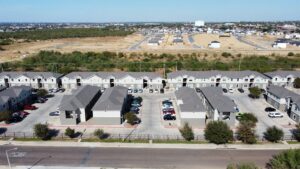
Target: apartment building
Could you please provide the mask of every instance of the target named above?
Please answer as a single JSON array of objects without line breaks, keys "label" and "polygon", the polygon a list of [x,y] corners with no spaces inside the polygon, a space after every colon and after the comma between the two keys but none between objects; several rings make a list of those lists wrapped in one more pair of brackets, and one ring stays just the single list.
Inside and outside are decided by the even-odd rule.
[{"label": "apartment building", "polygon": [[269,72],[264,74],[270,78],[270,83],[274,85],[283,86],[293,86],[293,83],[296,78],[300,78],[300,71],[277,71],[273,72]]},{"label": "apartment building", "polygon": [[62,76],[62,74],[55,73],[49,72],[1,72],[0,75],[0,86],[8,87],[15,86],[27,86],[38,89],[41,88],[47,89],[51,89],[60,87],[61,83],[60,84],[60,79]]},{"label": "apartment building", "polygon": [[64,95],[61,103],[59,107],[60,115],[60,121],[62,125],[75,125],[82,122],[86,122],[88,120],[92,117],[92,108],[100,97],[101,93],[100,88],[95,86],[85,85],[86,86],[82,86],[77,89],[73,91],[71,95]]},{"label": "apartment building", "polygon": [[167,75],[168,79],[167,81],[170,88],[174,89],[178,89],[182,87],[198,88],[205,87],[218,87],[230,89],[241,88],[257,87],[265,89],[268,84],[269,77],[257,72],[253,71],[179,71],[173,72]]},{"label": "apartment building", "polygon": [[92,109],[93,115],[93,124],[102,125],[118,125],[122,124],[124,120],[123,115],[128,111],[130,107],[128,93],[128,88],[126,88],[121,86],[117,86],[105,90],[105,91],[100,98],[96,103]]},{"label": "apartment building", "polygon": [[179,109],[179,113],[181,121],[181,125],[183,125],[187,123],[194,128],[204,128],[206,124],[206,110],[201,99],[194,89],[185,87],[183,87],[178,90],[175,93],[177,105]]},{"label": "apartment building", "polygon": [[27,86],[14,86],[0,92],[0,112],[5,111],[15,111],[23,108],[24,105],[30,103],[32,98],[32,88]]},{"label": "apartment building", "polygon": [[62,84],[65,89],[75,89],[80,86],[87,85],[97,86],[101,88],[101,89],[105,89],[116,86],[121,86],[126,87],[130,89],[159,89],[163,88],[166,84],[165,80],[162,77],[162,76],[156,73],[150,72],[72,72],[72,73],[66,75],[66,76],[62,77]]},{"label": "apartment building", "polygon": [[235,123],[237,109],[237,105],[228,97],[224,95],[223,94],[222,88],[218,87],[206,87],[204,88],[200,88],[201,92],[200,91],[200,96],[202,99],[203,104],[207,112],[207,119],[209,119],[215,121],[223,121],[225,122],[232,127],[234,127]]},{"label": "apartment building", "polygon": [[300,122],[300,95],[293,92],[285,88],[280,86],[270,85],[267,90],[267,102],[277,109],[278,109],[284,112],[287,112],[288,116],[292,119],[297,122]]}]

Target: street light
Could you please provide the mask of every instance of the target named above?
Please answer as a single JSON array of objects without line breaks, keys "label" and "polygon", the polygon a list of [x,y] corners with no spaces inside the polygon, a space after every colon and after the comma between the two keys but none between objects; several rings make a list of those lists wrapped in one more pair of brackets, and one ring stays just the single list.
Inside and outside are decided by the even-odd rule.
[{"label": "street light", "polygon": [[7,160],[9,167],[9,169],[11,169],[11,166],[9,158],[8,152],[13,151],[19,149],[17,147],[12,149],[6,150],[6,154]]}]

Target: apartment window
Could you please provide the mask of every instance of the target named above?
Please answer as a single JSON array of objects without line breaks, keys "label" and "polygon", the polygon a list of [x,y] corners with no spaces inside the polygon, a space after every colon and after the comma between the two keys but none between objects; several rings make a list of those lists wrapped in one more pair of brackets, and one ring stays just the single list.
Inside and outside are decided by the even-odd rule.
[{"label": "apartment window", "polygon": [[20,79],[17,80],[20,82]]},{"label": "apartment window", "polygon": [[248,79],[245,79],[245,82],[248,82]]},{"label": "apartment window", "polygon": [[293,120],[296,120],[296,115],[293,115]]},{"label": "apartment window", "polygon": [[239,81],[239,78],[237,78],[237,81]]},{"label": "apartment window", "polygon": [[31,79],[34,81],[35,81],[35,79]]},{"label": "apartment window", "polygon": [[214,80],[215,79],[211,79],[212,83]]},{"label": "apartment window", "polygon": [[65,114],[66,114],[66,118],[69,119],[73,118],[73,112],[71,111],[66,111]]}]

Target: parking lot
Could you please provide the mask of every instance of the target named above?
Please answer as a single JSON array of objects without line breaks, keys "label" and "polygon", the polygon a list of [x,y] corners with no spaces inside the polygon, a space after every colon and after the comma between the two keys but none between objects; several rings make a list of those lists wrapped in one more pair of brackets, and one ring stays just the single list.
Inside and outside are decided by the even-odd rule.
[{"label": "parking lot", "polygon": [[63,96],[63,94],[61,93],[56,93],[53,97],[49,98],[45,103],[37,103],[33,104],[39,109],[33,110],[26,110],[26,112],[30,113],[27,117],[20,122],[10,125],[7,127],[7,131],[10,132],[32,132],[33,130],[33,126],[38,123],[51,123],[51,119],[49,115],[50,112],[52,112],[56,111],[57,108],[60,103]]},{"label": "parking lot", "polygon": [[171,124],[169,127],[169,122],[165,122],[163,119],[162,110],[162,101],[168,99],[172,98],[174,99],[175,98],[174,93],[167,93],[163,94],[139,94],[135,96],[141,96],[143,99],[143,101],[140,113],[141,123],[137,128],[135,131],[136,134],[142,134],[163,135],[180,135],[180,134],[177,128],[176,121],[171,122]]},{"label": "parking lot", "polygon": [[252,99],[248,97],[248,91],[245,91],[245,93],[241,93],[237,91],[234,91],[234,93],[228,93],[224,95],[226,95],[232,99],[237,105],[240,111],[240,112],[247,113],[252,113],[258,118],[257,131],[259,135],[263,133],[268,127],[275,126],[279,128],[283,129],[286,134],[290,134],[290,130],[294,127],[295,122],[291,119],[289,118],[287,114],[278,110],[275,111],[280,112],[284,114],[283,118],[272,118],[268,117],[268,113],[264,111],[266,107],[272,107],[271,105],[266,102],[264,98],[256,99]]}]

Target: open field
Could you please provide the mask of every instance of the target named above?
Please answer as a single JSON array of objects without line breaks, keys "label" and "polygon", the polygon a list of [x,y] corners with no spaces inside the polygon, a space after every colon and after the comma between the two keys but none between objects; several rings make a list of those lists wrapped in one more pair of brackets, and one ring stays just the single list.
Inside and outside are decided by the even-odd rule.
[{"label": "open field", "polygon": [[71,38],[51,40],[31,42],[15,43],[11,45],[3,46],[6,51],[0,51],[0,62],[12,60],[17,60],[27,56],[38,52],[44,50],[51,50],[58,51],[64,53],[76,51],[86,52],[93,51],[91,52],[112,51],[123,51],[128,49],[129,47],[143,38],[141,35],[136,34],[130,35],[126,37],[106,37],[84,38]]},{"label": "open field", "polygon": [[[101,52],[106,51],[130,53],[135,53],[142,56],[145,52],[157,54],[167,53],[174,54],[190,54],[195,53],[198,55],[206,56],[205,59],[210,60],[220,60],[225,59],[220,55],[224,52],[229,52],[234,56],[238,54],[249,55],[269,55],[276,54],[286,56],[288,52],[300,53],[300,47],[289,47],[284,50],[276,49],[272,49],[271,45],[275,38],[275,37],[246,36],[246,37],[242,39],[261,47],[260,49],[240,41],[236,37],[220,38],[216,35],[210,34],[196,34],[192,36],[185,34],[183,34],[183,44],[173,44],[173,35],[166,33],[164,42],[159,46],[147,46],[148,38],[140,34],[134,33],[136,34],[129,35],[125,37],[106,37],[84,38],[71,38],[48,40],[29,42],[16,42],[10,45],[0,46],[5,50],[0,52],[0,63],[3,62],[22,59],[26,57],[44,50],[49,51],[56,51],[64,53],[69,53],[74,51],[89,52]],[[214,40],[221,41],[221,49],[209,49],[208,44]]]}]

